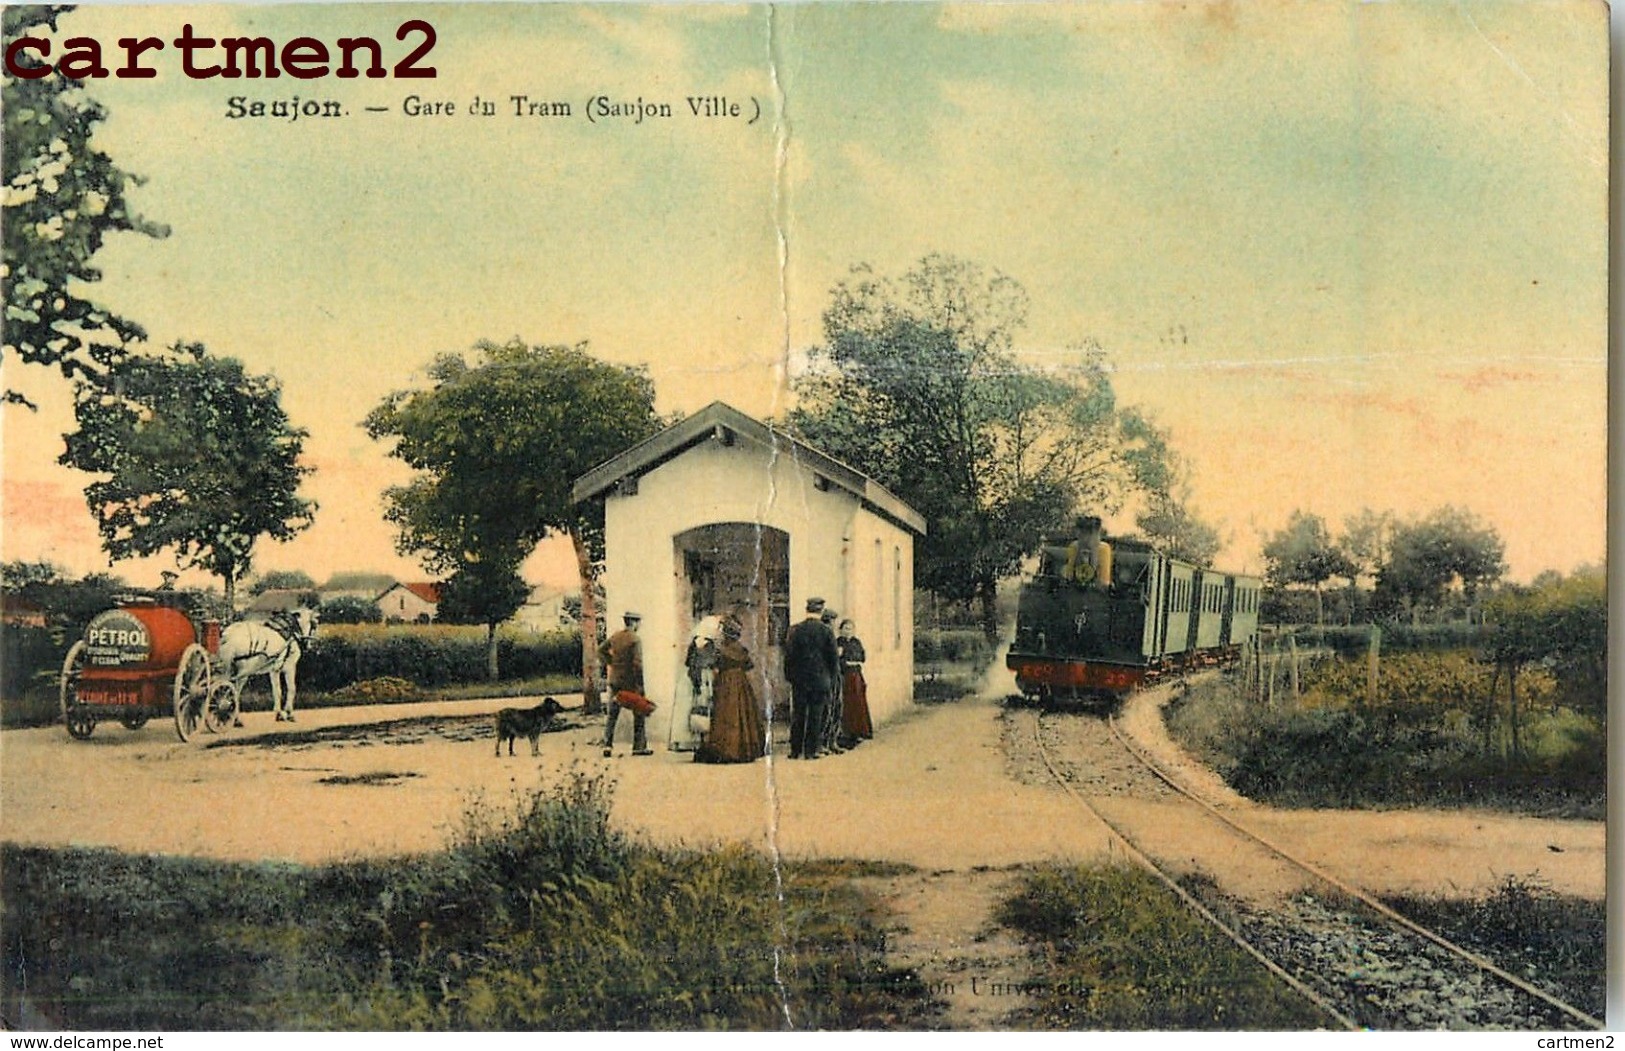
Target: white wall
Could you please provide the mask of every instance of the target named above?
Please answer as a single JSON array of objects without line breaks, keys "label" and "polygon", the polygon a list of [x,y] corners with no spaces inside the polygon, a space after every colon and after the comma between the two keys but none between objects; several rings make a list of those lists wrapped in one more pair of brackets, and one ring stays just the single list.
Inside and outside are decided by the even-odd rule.
[{"label": "white wall", "polygon": [[[637,494],[606,497],[606,610],[611,630],[618,630],[625,609],[641,612],[646,687],[661,708],[650,721],[650,740],[664,743],[671,706],[668,694],[676,680],[687,640],[676,623],[681,565],[674,557],[674,538],[691,528],[722,522],[755,522],[789,533],[790,613],[792,623],[801,618],[806,598],[821,595],[844,615],[853,614],[870,657],[868,673],[872,714],[877,722],[910,704],[912,691],[912,534],[863,510],[855,497],[840,489],[817,490],[813,475],[783,450],[777,453],[741,438],[731,447],[709,440],[639,478]],[[902,565],[902,644],[865,626],[890,613],[869,611],[863,604],[891,594],[895,551],[900,549]],[[873,570],[853,553],[878,537],[883,544],[886,581],[877,589],[865,579]]]}]

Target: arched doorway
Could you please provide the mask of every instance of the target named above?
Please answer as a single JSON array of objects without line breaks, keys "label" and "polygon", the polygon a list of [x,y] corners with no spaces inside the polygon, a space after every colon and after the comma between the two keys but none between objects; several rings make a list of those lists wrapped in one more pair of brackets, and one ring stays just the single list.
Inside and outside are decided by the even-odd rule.
[{"label": "arched doorway", "polygon": [[759,695],[778,717],[788,716],[789,691],[782,675],[782,645],[789,626],[789,535],[785,531],[753,522],[712,523],[685,531],[674,538],[674,566],[677,582],[676,636],[684,646],[698,621],[708,614],[733,615],[743,627],[742,643],[750,650],[756,666],[752,676]]}]

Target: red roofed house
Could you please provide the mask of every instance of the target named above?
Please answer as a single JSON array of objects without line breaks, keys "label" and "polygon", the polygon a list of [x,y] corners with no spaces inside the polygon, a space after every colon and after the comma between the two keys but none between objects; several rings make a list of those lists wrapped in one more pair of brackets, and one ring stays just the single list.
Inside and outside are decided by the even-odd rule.
[{"label": "red roofed house", "polygon": [[436,618],[440,596],[440,585],[432,582],[396,583],[374,599],[387,622],[428,623]]}]

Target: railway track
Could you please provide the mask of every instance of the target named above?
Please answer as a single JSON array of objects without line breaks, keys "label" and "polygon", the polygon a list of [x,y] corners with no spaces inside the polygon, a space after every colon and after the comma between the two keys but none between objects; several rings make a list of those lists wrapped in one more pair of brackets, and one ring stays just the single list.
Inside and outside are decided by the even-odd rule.
[{"label": "railway track", "polygon": [[1280,847],[1192,791],[1126,738],[1113,715],[1100,720],[1101,730],[1142,777],[1153,778],[1165,805],[1176,805],[1214,826],[1215,841],[1224,842],[1235,863],[1287,867],[1307,890],[1296,891],[1277,909],[1262,911],[1227,904],[1210,906],[1181,884],[1169,862],[1158,859],[1155,837],[1135,828],[1098,796],[1079,791],[1078,784],[1089,779],[1071,768],[1052,742],[1056,719],[1087,720],[1088,716],[1033,715],[1033,739],[1043,768],[1068,795],[1110,830],[1128,857],[1154,874],[1191,908],[1320,1010],[1328,1027],[1351,1029],[1498,1029],[1525,1030],[1602,1029],[1603,1022],[1536,985],[1394,911],[1368,893]]}]

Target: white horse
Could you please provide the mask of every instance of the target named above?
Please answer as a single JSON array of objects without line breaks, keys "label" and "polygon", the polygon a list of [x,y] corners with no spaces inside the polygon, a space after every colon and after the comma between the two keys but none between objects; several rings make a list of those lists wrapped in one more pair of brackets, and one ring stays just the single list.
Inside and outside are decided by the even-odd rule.
[{"label": "white horse", "polygon": [[302,607],[291,611],[274,613],[264,620],[242,620],[229,625],[222,634],[217,657],[219,667],[238,694],[248,679],[261,674],[269,676],[276,721],[294,721],[293,711],[296,691],[296,669],[303,652],[308,646],[316,630],[318,618],[313,609]]}]

